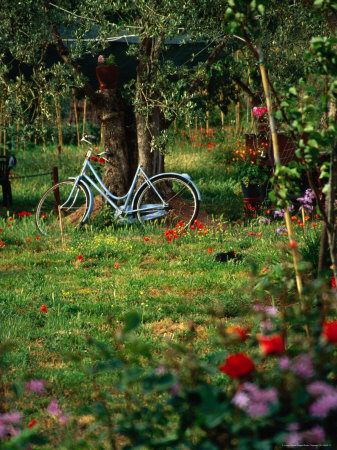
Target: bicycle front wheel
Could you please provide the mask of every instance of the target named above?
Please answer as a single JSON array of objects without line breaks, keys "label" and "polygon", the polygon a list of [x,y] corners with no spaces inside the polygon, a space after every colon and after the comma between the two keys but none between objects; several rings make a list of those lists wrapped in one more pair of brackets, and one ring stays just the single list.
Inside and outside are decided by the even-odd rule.
[{"label": "bicycle front wheel", "polygon": [[58,183],[46,191],[39,202],[37,207],[35,219],[37,227],[42,234],[47,235],[56,232],[64,234],[71,229],[78,227],[82,224],[89,205],[89,194],[87,190],[83,185],[79,184],[74,188],[74,180],[67,180]]},{"label": "bicycle front wheel", "polygon": [[150,180],[152,185],[144,184],[137,193],[133,203],[133,209],[137,210],[136,215],[140,222],[150,221],[158,221],[158,223],[173,226],[187,227],[196,219],[199,209],[199,202],[198,195],[194,187],[185,177],[177,175],[164,174],[157,176]]}]

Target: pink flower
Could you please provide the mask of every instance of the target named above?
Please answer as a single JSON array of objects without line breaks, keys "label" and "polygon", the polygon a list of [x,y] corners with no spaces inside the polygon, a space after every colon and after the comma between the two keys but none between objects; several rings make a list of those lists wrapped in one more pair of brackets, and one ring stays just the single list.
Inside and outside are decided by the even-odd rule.
[{"label": "pink flower", "polygon": [[99,55],[98,58],[98,63],[103,64],[105,61],[104,57],[102,56],[104,55]]},{"label": "pink flower", "polygon": [[42,394],[44,392],[46,383],[44,380],[38,379],[32,379],[28,381],[25,386],[28,391],[33,392],[38,394]]}]

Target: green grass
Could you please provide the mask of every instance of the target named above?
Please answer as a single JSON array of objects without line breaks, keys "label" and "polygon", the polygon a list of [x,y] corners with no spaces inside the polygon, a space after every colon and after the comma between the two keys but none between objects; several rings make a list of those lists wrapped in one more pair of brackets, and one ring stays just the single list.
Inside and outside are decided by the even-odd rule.
[{"label": "green grass", "polygon": [[[255,300],[251,287],[263,268],[278,262],[286,248],[287,237],[275,237],[275,225],[259,225],[257,220],[251,221],[245,226],[229,225],[225,231],[220,231],[215,225],[207,224],[208,233],[198,234],[195,229],[168,243],[163,228],[136,225],[127,227],[115,225],[108,228],[95,227],[94,223],[68,236],[65,240],[40,237],[35,227],[33,215],[20,218],[11,211],[0,209],[0,239],[6,247],[0,248],[0,310],[1,314],[0,343],[10,342],[13,348],[4,357],[3,387],[6,395],[5,408],[22,408],[27,423],[33,417],[38,418],[42,428],[56,434],[56,425],[51,426],[44,408],[52,398],[58,398],[67,412],[76,409],[93,399],[94,389],[88,381],[88,369],[92,364],[93,350],[88,341],[89,337],[113,346],[115,333],[121,328],[128,311],[138,311],[142,322],[137,331],[138,341],[149,345],[153,354],[160,356],[168,339],[178,342],[185,340],[189,322],[195,323],[197,332],[194,344],[198,350],[206,355],[211,350],[222,349],[211,312],[215,311],[224,326],[236,324],[252,328],[255,318],[251,308]],[[241,199],[237,184],[231,180],[225,159],[221,164],[222,144],[208,152],[207,147],[193,148],[186,138],[184,146],[179,146],[179,139],[166,160],[166,170],[189,173],[199,187],[203,198],[203,210],[228,222],[233,217],[243,215],[235,206]],[[18,165],[15,174],[36,173],[48,170],[54,165],[60,165],[60,180],[77,172],[84,154],[76,148],[65,148],[60,161],[52,148],[45,153],[29,153],[17,155]],[[39,198],[50,183],[48,177],[15,179],[12,184],[15,211],[33,211]],[[47,395],[33,399],[26,393],[21,399],[12,398],[10,387],[14,381],[40,377],[48,381]],[[215,262],[215,253],[234,249],[243,256],[236,262],[221,263]],[[115,376],[110,372],[97,375],[95,381],[103,389],[110,389]],[[41,312],[41,305],[47,305],[47,313]]]}]

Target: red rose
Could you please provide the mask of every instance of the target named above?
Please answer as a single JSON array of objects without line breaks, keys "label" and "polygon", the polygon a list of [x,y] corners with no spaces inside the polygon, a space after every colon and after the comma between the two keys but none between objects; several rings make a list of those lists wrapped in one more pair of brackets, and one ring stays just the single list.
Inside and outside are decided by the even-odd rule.
[{"label": "red rose", "polygon": [[285,351],[285,347],[284,342],[282,338],[279,334],[273,334],[275,335],[267,336],[259,336],[258,338],[262,351],[265,355],[270,354],[281,354]]},{"label": "red rose", "polygon": [[250,357],[242,353],[236,353],[238,354],[229,355],[226,359],[225,363],[219,367],[220,371],[228,375],[232,378],[238,378],[248,374],[255,369],[254,363]]},{"label": "red rose", "polygon": [[329,343],[333,343],[336,344],[337,342],[337,320],[335,320],[328,322],[326,321],[324,322],[322,335]]}]

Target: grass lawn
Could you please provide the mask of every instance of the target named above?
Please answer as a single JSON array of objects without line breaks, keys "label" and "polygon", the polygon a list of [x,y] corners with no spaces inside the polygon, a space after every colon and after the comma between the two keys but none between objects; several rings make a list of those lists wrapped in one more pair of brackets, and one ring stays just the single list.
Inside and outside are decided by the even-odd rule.
[{"label": "grass lawn", "polygon": [[[33,211],[42,193],[50,184],[50,175],[33,178],[19,178],[12,181],[15,212],[0,208],[0,301],[1,322],[0,339],[2,352],[10,344],[2,359],[0,409],[21,409],[25,425],[35,417],[41,430],[48,432],[54,447],[63,436],[63,428],[47,414],[45,408],[53,398],[57,398],[65,411],[71,416],[75,410],[79,437],[92,422],[82,407],[93,400],[99,390],[110,390],[116,376],[113,372],[103,372],[93,377],[87,373],[97,355],[97,349],[90,344],[92,338],[110,347],[115,345],[115,336],[130,311],[137,311],[142,321],[136,331],[138,343],[147,344],[159,361],[168,339],[178,343],[187,339],[191,323],[195,324],[196,336],[193,345],[207,359],[208,352],[222,349],[214,316],[224,325],[239,325],[251,330],[256,320],[252,306],[257,299],[252,288],[256,276],[261,277],[287,252],[287,237],[274,232],[281,223],[260,224],[257,217],[244,224],[242,217],[242,200],[237,183],[233,181],[224,155],[234,145],[222,136],[210,139],[216,143],[208,146],[209,137],[186,135],[174,140],[166,159],[166,171],[188,172],[199,188],[203,199],[202,209],[209,215],[201,233],[193,229],[168,243],[161,228],[140,225],[103,227],[92,223],[62,241],[39,236],[34,224]],[[16,155],[18,163],[14,172],[17,176],[48,171],[54,164],[60,167],[60,180],[74,174],[80,166],[84,151],[69,147],[64,149],[60,160],[55,149],[32,151]],[[45,395],[37,396],[17,388],[22,395],[16,397],[11,385],[34,378],[43,379],[47,382]],[[216,253],[235,249],[242,258],[224,263],[215,262]],[[225,232],[212,223],[211,216],[228,223]],[[117,408],[122,401],[118,394],[114,399]],[[17,216],[22,211],[32,212],[31,216]],[[299,240],[304,239],[303,229],[298,229]],[[41,305],[46,305],[47,312],[41,312]]]}]

